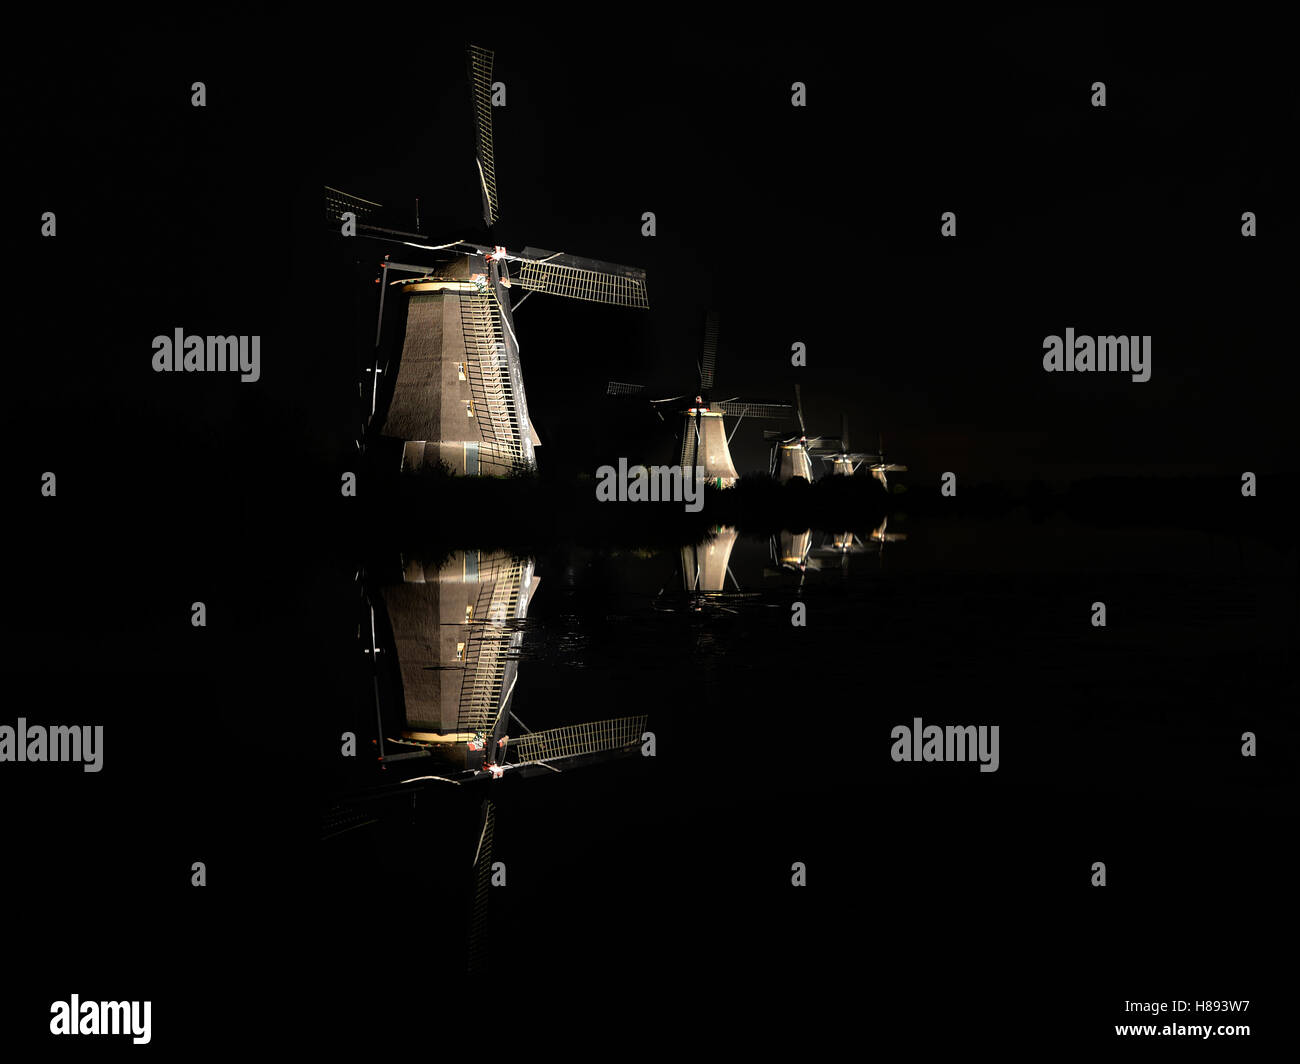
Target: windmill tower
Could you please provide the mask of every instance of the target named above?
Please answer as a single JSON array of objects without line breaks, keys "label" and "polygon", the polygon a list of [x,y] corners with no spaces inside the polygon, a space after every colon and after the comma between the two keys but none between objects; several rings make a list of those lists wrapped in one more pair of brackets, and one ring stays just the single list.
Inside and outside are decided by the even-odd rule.
[{"label": "windmill tower", "polygon": [[[704,470],[703,480],[719,487],[731,487],[739,478],[730,451],[730,443],[743,418],[787,420],[793,410],[788,402],[751,402],[734,398],[718,402],[708,402],[707,395],[714,387],[719,317],[711,311],[706,318],[702,355],[697,365],[699,386],[692,402],[687,394],[652,402],[655,406],[689,400],[687,409],[680,411],[683,421],[678,462],[683,470],[700,465]],[[645,391],[644,385],[610,381],[605,394],[615,396],[639,395]],[[730,435],[726,432],[725,417],[737,418]]]},{"label": "windmill tower", "polygon": [[[461,475],[499,475],[535,468],[539,438],[529,415],[513,313],[535,291],[588,301],[642,309],[648,308],[644,271],[531,247],[514,254],[501,245],[484,246],[460,240],[436,243],[423,234],[370,224],[382,205],[327,187],[326,217],[335,230],[350,223],[355,233],[402,249],[403,258],[436,258],[434,262],[400,262],[386,255],[380,265],[380,294],[369,420],[362,434],[367,445],[385,439],[401,443],[401,469],[414,470],[440,462]],[[471,45],[468,55],[478,171],[484,223],[490,233],[499,218],[492,127],[492,52]],[[395,286],[407,299],[405,336],[386,408],[381,411],[379,381],[393,376],[392,364],[380,365],[379,355],[386,291]],[[512,306],[509,293],[514,287],[525,293]]]},{"label": "windmill tower", "polygon": [[815,478],[813,457],[817,450],[837,441],[831,438],[822,437],[808,438],[802,408],[801,387],[795,384],[795,409],[799,430],[797,435],[785,436],[774,430],[764,432],[764,438],[773,441],[769,472],[778,482],[783,484],[799,477],[811,484]]}]

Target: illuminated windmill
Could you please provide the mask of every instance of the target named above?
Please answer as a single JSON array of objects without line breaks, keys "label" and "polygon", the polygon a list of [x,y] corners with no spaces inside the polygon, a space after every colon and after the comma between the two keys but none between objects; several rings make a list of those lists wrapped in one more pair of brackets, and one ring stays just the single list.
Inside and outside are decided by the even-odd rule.
[{"label": "illuminated windmill", "polygon": [[872,477],[877,480],[888,493],[889,486],[886,474],[890,472],[902,472],[907,471],[906,465],[891,464],[886,461],[883,445],[883,437],[878,437],[878,454],[874,457],[874,461],[869,461],[867,467],[870,471]]},{"label": "illuminated windmill", "polygon": [[838,440],[832,441],[839,445],[834,448],[817,448],[813,452],[816,456],[830,465],[830,475],[851,476],[868,460],[877,460],[879,456],[866,453],[852,451],[850,447],[846,414],[841,414],[841,432]]},{"label": "illuminated windmill", "polygon": [[842,414],[842,425],[838,448],[816,448],[813,453],[831,466],[831,475],[852,476],[865,465],[873,478],[879,481],[888,492],[887,472],[907,472],[907,466],[887,463],[884,456],[883,439],[879,439],[879,451],[875,454],[852,451],[849,444],[847,418]]},{"label": "illuminated windmill", "polygon": [[[704,469],[704,480],[718,487],[731,487],[739,477],[732,459],[729,444],[744,417],[787,421],[794,410],[788,402],[750,402],[734,398],[710,403],[707,397],[714,387],[718,333],[718,317],[711,311],[706,318],[702,356],[697,366],[699,388],[692,401],[689,394],[651,402],[655,406],[688,400],[688,408],[680,412],[683,419],[679,464],[684,469],[700,466]],[[639,395],[645,391],[645,385],[611,381],[607,386],[606,395],[617,396]],[[725,428],[725,417],[734,417],[736,421],[729,436]]]},{"label": "illuminated windmill", "polygon": [[808,438],[803,415],[800,386],[795,384],[795,410],[799,427],[799,434],[785,437],[779,432],[772,430],[765,431],[764,438],[773,441],[769,471],[771,475],[781,483],[786,483],[798,477],[810,483],[815,479],[813,457],[829,443],[839,443],[836,439],[823,437]]},{"label": "illuminated windmill", "polygon": [[[535,291],[586,301],[647,309],[645,271],[529,247],[515,254],[500,245],[484,246],[460,240],[436,243],[423,234],[369,224],[382,205],[327,187],[325,193],[327,219],[336,232],[352,226],[352,232],[402,249],[403,258],[437,258],[433,263],[401,262],[386,254],[380,265],[380,292],[369,420],[362,435],[368,444],[384,438],[402,443],[401,469],[413,470],[442,461],[454,472],[466,475],[497,475],[536,468],[535,449],[541,442],[529,417],[513,313]],[[492,132],[492,52],[471,45],[468,54],[483,220],[490,233],[499,216]],[[379,354],[386,290],[395,285],[407,298],[405,338],[388,402],[381,410],[379,379],[392,377],[392,365],[380,366]],[[509,289],[523,289],[523,296],[511,306]]]}]

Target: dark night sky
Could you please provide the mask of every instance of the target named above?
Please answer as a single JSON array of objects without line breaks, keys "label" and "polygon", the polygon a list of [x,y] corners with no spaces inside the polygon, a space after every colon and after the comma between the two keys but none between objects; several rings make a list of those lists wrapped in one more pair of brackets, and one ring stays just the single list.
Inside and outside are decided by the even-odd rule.
[{"label": "dark night sky", "polygon": [[[670,395],[692,388],[704,310],[722,312],[718,393],[786,399],[801,381],[812,431],[835,431],[843,411],[861,448],[883,431],[889,452],[924,482],[948,468],[976,481],[1279,468],[1286,445],[1294,371],[1278,350],[1295,208],[1283,197],[1296,100],[1265,40],[1240,64],[1237,45],[1212,26],[1134,25],[1110,15],[1076,13],[943,22],[925,32],[876,22],[865,36],[797,25],[779,39],[660,26],[641,33],[554,37],[512,23],[470,36],[496,49],[509,104],[495,113],[502,242],[560,249],[646,268],[653,310],[645,315],[536,299],[520,312],[519,327],[533,417],[552,446],[577,445],[606,379],[647,380]],[[111,371],[66,382],[71,403],[121,402],[124,431],[188,433],[205,448],[232,422],[280,435],[309,462],[345,444],[352,425],[352,324],[313,282],[320,182],[410,207],[418,194],[427,232],[480,237],[460,31],[413,19],[408,52],[351,54],[328,30],[306,39],[191,31],[180,49],[166,29],[119,30],[116,47],[82,56],[81,76],[56,80],[25,117],[37,139],[25,180],[61,189],[61,238],[32,247],[41,276],[93,268],[115,313],[135,326],[97,339],[115,350]],[[206,417],[176,416],[175,395],[193,383],[150,374],[148,338],[180,320],[188,327],[268,334],[263,384],[205,390]],[[1078,333],[1152,334],[1153,380],[1137,385],[1115,375],[1049,376],[1041,370],[1042,338],[1072,325]],[[749,424],[735,442],[741,468],[766,465],[758,424]],[[188,107],[188,82],[203,75],[210,85],[206,112]],[[358,295],[356,335],[368,332],[373,291]],[[958,239],[938,237],[940,212],[957,211]],[[811,107],[789,107],[791,81],[806,81]],[[1108,108],[1088,106],[1091,81],[1107,81]],[[1260,236],[1239,236],[1241,210],[1258,213]],[[789,367],[792,341],[808,344],[809,366]],[[640,237],[642,211],[657,212],[658,237]]]}]

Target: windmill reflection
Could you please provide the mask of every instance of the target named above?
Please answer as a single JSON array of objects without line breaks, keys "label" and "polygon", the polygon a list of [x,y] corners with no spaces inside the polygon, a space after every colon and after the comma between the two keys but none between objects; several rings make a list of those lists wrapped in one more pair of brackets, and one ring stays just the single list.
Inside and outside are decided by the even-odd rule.
[{"label": "windmill reflection", "polygon": [[[420,795],[431,797],[433,836],[455,850],[471,868],[467,952],[470,968],[486,967],[492,938],[489,899],[495,867],[492,853],[500,802],[491,798],[503,776],[527,777],[568,772],[571,768],[635,754],[645,738],[646,715],[587,721],[536,731],[525,728],[511,708],[519,677],[520,651],[527,637],[527,611],[540,583],[532,562],[503,552],[461,551],[439,561],[404,559],[399,576],[364,579],[359,639],[370,666],[380,782],[371,777],[337,798],[325,819],[325,838],[374,823],[389,813],[410,818]],[[456,795],[467,795],[478,791],[473,839],[455,828],[469,813]]]},{"label": "windmill reflection", "polygon": [[730,527],[720,527],[714,529],[706,539],[699,543],[681,547],[683,587],[689,593],[718,593],[726,590],[726,582],[729,575],[735,588],[739,591],[739,585],[730,569],[730,559],[738,537],[737,529]]},{"label": "windmill reflection", "polygon": [[[400,582],[386,582],[368,595],[373,622],[377,700],[390,702],[393,708],[387,716],[377,707],[386,726],[380,738],[380,756],[388,762],[406,757],[432,757],[458,770],[490,770],[503,751],[528,606],[540,583],[532,563],[498,552],[462,551],[439,563],[406,559]],[[392,661],[385,664],[379,642],[381,633],[391,639]]]},{"label": "windmill reflection", "polygon": [[[368,654],[372,657],[379,755],[385,766],[408,761],[427,762],[429,772],[403,782],[435,779],[440,770],[454,783],[501,777],[511,770],[528,776],[561,770],[556,763],[574,764],[573,759],[620,751],[640,742],[645,716],[591,721],[538,731],[527,730],[511,710],[529,605],[540,583],[532,562],[501,552],[461,551],[438,563],[406,560],[400,581],[380,581],[366,591],[370,628]],[[511,719],[519,728],[511,738]]]},{"label": "windmill reflection", "polygon": [[838,560],[841,569],[848,570],[850,556],[876,553],[883,567],[884,549],[887,543],[901,542],[907,540],[907,533],[887,532],[888,516],[885,516],[877,527],[864,538],[850,531],[828,535],[817,550],[813,552],[812,564],[815,569],[828,568],[827,563]]}]

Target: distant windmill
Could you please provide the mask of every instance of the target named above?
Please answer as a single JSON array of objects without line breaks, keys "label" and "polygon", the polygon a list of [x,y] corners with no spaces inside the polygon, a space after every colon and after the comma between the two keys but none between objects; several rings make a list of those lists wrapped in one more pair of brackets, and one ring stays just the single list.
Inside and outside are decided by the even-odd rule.
[{"label": "distant windmill", "polygon": [[800,385],[795,384],[795,408],[799,429],[798,435],[786,436],[775,430],[765,431],[764,438],[773,441],[769,471],[779,483],[786,483],[795,478],[801,478],[810,483],[815,479],[813,456],[829,444],[840,442],[833,438],[820,437],[808,438],[803,414]]},{"label": "distant windmill", "polygon": [[853,452],[850,446],[847,419],[846,415],[841,414],[841,431],[838,440],[831,441],[839,445],[831,448],[814,448],[813,453],[822,460],[830,464],[830,475],[845,476],[852,476],[865,461],[876,460],[878,456],[861,452]]},{"label": "distant windmill", "polygon": [[[732,460],[729,444],[744,417],[787,421],[794,410],[788,402],[751,402],[734,398],[713,403],[707,399],[714,386],[718,332],[718,316],[711,311],[706,318],[701,359],[697,365],[699,389],[692,402],[688,394],[650,402],[655,406],[688,400],[688,408],[680,412],[683,418],[680,453],[680,464],[683,469],[699,466],[704,468],[704,479],[720,487],[730,487],[739,477]],[[605,394],[613,396],[629,396],[643,394],[645,385],[609,381]],[[730,435],[725,432],[724,417],[737,418]]]},{"label": "distant windmill", "polygon": [[[647,309],[645,271],[529,247],[513,254],[501,245],[484,246],[460,240],[436,243],[421,233],[372,225],[369,220],[383,205],[329,187],[325,188],[326,218],[336,231],[350,220],[357,234],[399,247],[438,254],[441,264],[399,262],[386,255],[380,266],[380,294],[375,347],[379,348],[386,288],[397,284],[409,298],[405,339],[387,411],[379,414],[379,377],[390,370],[374,359],[370,418],[363,435],[370,443],[382,437],[402,442],[403,470],[444,461],[453,472],[469,475],[502,474],[535,468],[535,447],[541,443],[529,417],[513,313],[532,292],[544,292],[581,300]],[[485,225],[490,232],[499,217],[492,129],[492,52],[471,45],[468,56],[476,139],[476,156]],[[525,294],[511,307],[506,290],[516,286]],[[413,276],[388,282],[399,273]]]},{"label": "distant windmill", "polygon": [[849,439],[847,417],[842,414],[841,421],[841,431],[837,448],[815,448],[813,454],[831,465],[831,475],[852,476],[865,465],[875,480],[876,478],[888,492],[887,472],[906,472],[907,466],[886,463],[883,448],[883,437],[879,441],[879,451],[875,454],[852,451]]},{"label": "distant windmill", "polygon": [[868,465],[872,477],[878,480],[887,493],[889,487],[886,473],[891,472],[902,472],[907,471],[906,465],[891,464],[886,462],[883,444],[883,437],[878,437],[878,453],[875,461]]}]

